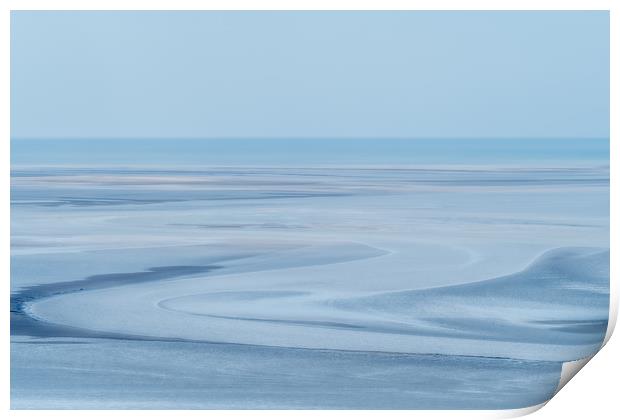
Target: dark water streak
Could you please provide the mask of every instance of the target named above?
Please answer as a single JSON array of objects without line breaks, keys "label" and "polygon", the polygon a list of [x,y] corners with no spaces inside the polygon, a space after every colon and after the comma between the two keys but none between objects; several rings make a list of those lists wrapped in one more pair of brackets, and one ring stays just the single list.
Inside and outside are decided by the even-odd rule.
[{"label": "dark water streak", "polygon": [[10,330],[11,336],[50,337],[87,337],[110,338],[131,338],[138,339],[142,337],[94,331],[46,322],[29,316],[25,311],[25,306],[30,302],[55,295],[107,288],[145,282],[171,279],[189,275],[202,274],[215,270],[222,267],[215,265],[207,265],[203,266],[173,266],[153,267],[141,272],[125,273],[114,273],[90,276],[80,280],[37,285],[24,288],[12,293],[10,301],[11,321]]}]

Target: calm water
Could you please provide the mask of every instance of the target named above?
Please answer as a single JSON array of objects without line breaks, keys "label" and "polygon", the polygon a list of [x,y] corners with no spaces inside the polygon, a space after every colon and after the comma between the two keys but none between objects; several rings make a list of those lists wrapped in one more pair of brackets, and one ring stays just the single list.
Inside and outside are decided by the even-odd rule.
[{"label": "calm water", "polygon": [[568,162],[609,162],[609,143],[607,139],[433,139],[276,139],[228,139],[224,140],[174,139],[112,139],[98,140],[94,139],[52,140],[41,139],[37,140],[12,140],[11,160],[13,165],[65,165],[69,164],[98,165],[125,165],[129,164],[150,165],[328,165],[403,165],[426,164],[435,165],[458,164],[560,164]]}]

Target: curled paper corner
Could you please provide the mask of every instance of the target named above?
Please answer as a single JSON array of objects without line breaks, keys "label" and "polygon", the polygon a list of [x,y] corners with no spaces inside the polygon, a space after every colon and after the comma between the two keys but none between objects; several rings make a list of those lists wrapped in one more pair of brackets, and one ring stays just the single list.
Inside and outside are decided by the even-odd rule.
[{"label": "curled paper corner", "polygon": [[[609,341],[615,330],[618,316],[618,295],[612,291],[610,302],[607,330],[604,338],[598,351],[588,357],[563,363],[559,381],[553,396],[557,395],[563,388],[582,368],[588,364]],[[507,410],[503,413],[506,415],[498,418],[514,418],[524,416],[536,412],[547,404],[551,399],[540,404],[520,409]]]},{"label": "curled paper corner", "polygon": [[[596,353],[591,356],[577,360],[563,363],[560,378],[556,389],[552,398],[542,403],[533,406],[510,410],[504,410],[497,418],[517,418],[531,414],[543,408],[551,399],[557,395],[566,384],[596,355]],[[607,332],[614,330],[611,327]]]},{"label": "curled paper corner", "polygon": [[539,410],[545,406],[548,401],[546,401],[532,406],[516,409],[502,410],[496,411],[496,414],[494,418],[501,419],[506,419],[519,418],[533,413]]},{"label": "curled paper corner", "polygon": [[[505,410],[499,413],[496,418],[517,418],[531,414],[543,408],[551,399],[557,395],[566,384],[597,354],[595,353],[594,355],[578,360],[566,362],[563,363],[560,378],[556,389],[552,398],[542,403],[528,407],[526,407],[519,409]],[[612,330],[614,328],[609,328],[608,333]]]},{"label": "curled paper corner", "polygon": [[563,363],[561,373],[560,379],[558,385],[554,394],[555,395],[578,373],[596,354],[582,359]]},{"label": "curled paper corner", "polygon": [[559,382],[554,395],[555,396],[587,363],[595,357],[598,352],[607,344],[615,329],[617,320],[618,308],[616,299],[612,299],[610,303],[610,311],[608,325],[605,337],[599,350],[595,353],[588,357],[563,363]]}]

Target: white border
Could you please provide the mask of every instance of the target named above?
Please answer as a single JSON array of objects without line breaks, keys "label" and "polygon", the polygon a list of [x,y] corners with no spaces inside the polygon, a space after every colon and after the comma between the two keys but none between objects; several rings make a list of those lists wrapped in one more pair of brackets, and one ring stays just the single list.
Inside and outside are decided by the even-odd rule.
[{"label": "white border", "polygon": [[[9,176],[10,160],[10,73],[8,64],[10,56],[10,10],[281,10],[609,10],[611,22],[610,58],[611,62],[611,115],[620,116],[619,90],[618,77],[620,73],[619,57],[620,53],[620,6],[618,1],[610,0],[361,0],[354,1],[350,0],[201,0],[94,0],[90,1],[68,0],[49,1],[41,0],[5,0],[2,4],[2,16],[0,22],[0,46],[4,64],[0,67],[1,87],[0,129],[4,137],[0,145],[0,157],[3,167],[3,180],[0,190],[3,202],[2,211],[2,229],[3,237],[0,243],[2,254],[2,269],[5,289],[9,295],[10,215],[10,180]],[[207,415],[219,418],[235,418],[239,416],[251,416],[260,420],[296,417],[301,419],[319,416],[332,419],[351,416],[366,418],[370,417],[409,418],[413,416],[432,419],[450,417],[470,418],[474,419],[515,417],[533,412],[545,404],[520,410],[480,411],[316,411],[175,411],[10,411],[9,416],[16,418],[29,418],[44,416],[59,418],[94,418],[147,416],[157,419],[181,416],[195,418]],[[615,244],[619,232],[616,218],[611,217],[611,289],[610,322],[605,342],[607,343],[616,324],[618,309],[618,286],[616,276],[620,259]],[[5,344],[2,348],[4,367],[1,382],[3,410],[8,410],[10,405],[9,368],[10,355],[9,338],[9,301],[5,295],[3,309],[0,313],[2,329]],[[611,215],[620,213],[615,181],[618,177],[618,169],[613,158],[620,153],[618,122],[612,118],[610,136],[611,185],[610,194]],[[563,369],[563,375],[571,370],[571,365]]]},{"label": "white border", "polygon": [[610,10],[615,0],[452,0],[300,0],[140,0],[93,0],[89,1],[71,0],[9,0],[5,2],[10,10],[172,10],[332,10]]}]

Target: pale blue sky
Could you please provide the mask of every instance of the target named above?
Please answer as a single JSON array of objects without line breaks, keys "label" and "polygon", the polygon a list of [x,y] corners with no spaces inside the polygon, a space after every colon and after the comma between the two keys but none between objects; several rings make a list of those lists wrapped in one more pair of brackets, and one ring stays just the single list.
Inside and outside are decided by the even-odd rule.
[{"label": "pale blue sky", "polygon": [[609,121],[609,21],[607,12],[13,12],[11,22],[11,114],[12,138],[253,137],[607,137]]}]

